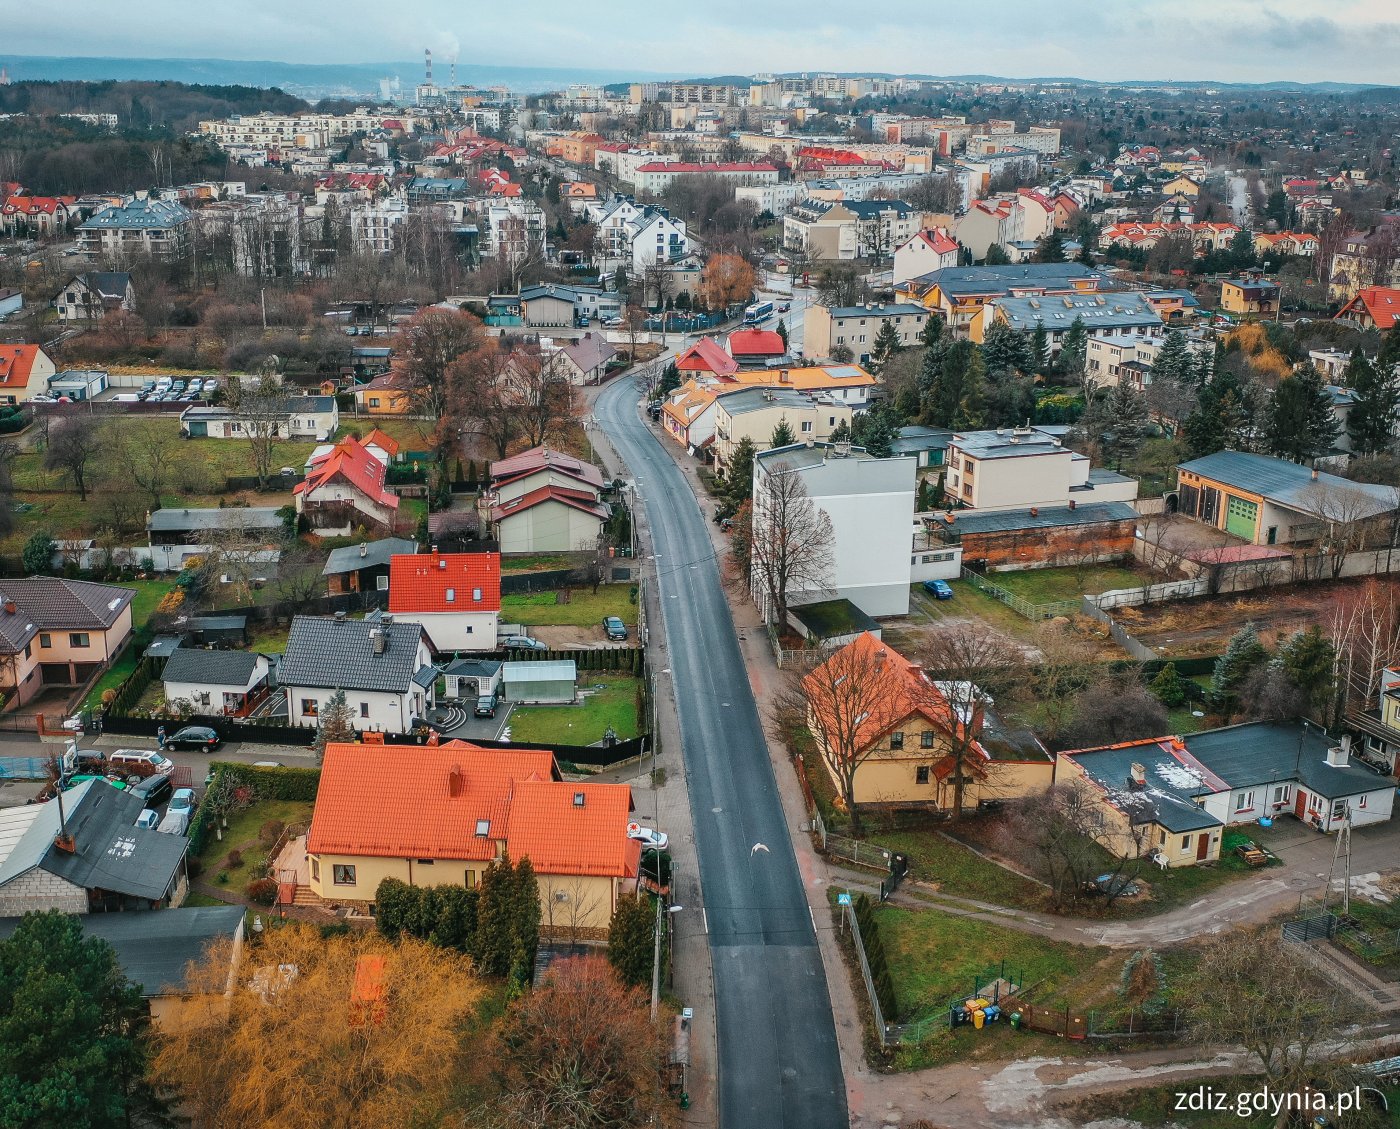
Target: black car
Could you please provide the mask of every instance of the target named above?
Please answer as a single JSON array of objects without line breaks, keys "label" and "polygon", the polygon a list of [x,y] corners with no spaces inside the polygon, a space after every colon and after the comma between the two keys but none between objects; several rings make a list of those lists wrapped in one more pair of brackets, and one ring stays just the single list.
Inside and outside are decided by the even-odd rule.
[{"label": "black car", "polygon": [[154,807],[168,799],[171,795],[173,789],[171,777],[167,774],[156,774],[142,779],[136,784],[129,788],[129,794],[142,800],[146,808]]},{"label": "black car", "polygon": [[218,733],[212,728],[201,726],[188,726],[181,729],[166,739],[166,746],[170,748],[183,748],[207,751],[212,751],[220,745],[221,739]]}]

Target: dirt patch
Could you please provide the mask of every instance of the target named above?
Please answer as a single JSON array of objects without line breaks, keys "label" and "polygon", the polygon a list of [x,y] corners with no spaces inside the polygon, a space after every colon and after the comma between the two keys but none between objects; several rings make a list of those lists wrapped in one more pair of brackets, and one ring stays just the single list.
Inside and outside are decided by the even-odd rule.
[{"label": "dirt patch", "polygon": [[1338,600],[1352,592],[1361,581],[1339,581],[1272,589],[1265,592],[1194,599],[1113,610],[1112,615],[1140,642],[1165,656],[1178,658],[1215,656],[1223,652],[1230,637],[1247,624],[1253,624],[1266,647],[1273,648],[1281,638],[1312,625],[1326,627]]},{"label": "dirt patch", "polygon": [[536,626],[528,629],[530,634],[550,647],[557,649],[566,649],[596,647],[605,645],[607,641],[601,625],[585,627],[563,625],[559,626]]}]

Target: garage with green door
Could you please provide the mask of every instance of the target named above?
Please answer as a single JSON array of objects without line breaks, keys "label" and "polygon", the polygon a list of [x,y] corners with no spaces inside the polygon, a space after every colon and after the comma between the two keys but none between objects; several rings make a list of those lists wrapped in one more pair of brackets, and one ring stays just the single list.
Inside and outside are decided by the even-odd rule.
[{"label": "garage with green door", "polygon": [[1252,542],[1255,537],[1259,508],[1258,503],[1233,496],[1228,496],[1225,529],[1229,533]]}]

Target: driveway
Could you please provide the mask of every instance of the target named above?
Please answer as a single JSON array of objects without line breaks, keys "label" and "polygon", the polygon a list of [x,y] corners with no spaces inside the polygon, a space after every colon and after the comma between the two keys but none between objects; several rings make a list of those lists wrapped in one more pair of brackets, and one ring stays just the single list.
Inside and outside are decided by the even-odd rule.
[{"label": "driveway", "polygon": [[712,960],[718,1041],[719,1124],[727,1129],[835,1129],[849,1126],[843,1077],[825,975],[769,753],[706,524],[684,476],[639,416],[635,382],[621,379],[601,392],[594,407],[598,421],[632,474],[645,503],[681,736]]}]

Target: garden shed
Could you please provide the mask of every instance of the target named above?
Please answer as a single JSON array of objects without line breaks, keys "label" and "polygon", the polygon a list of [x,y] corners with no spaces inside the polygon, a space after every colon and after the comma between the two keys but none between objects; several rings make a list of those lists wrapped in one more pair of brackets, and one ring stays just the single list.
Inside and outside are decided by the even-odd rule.
[{"label": "garden shed", "polygon": [[571,704],[575,701],[577,672],[575,660],[543,660],[535,661],[507,662],[503,664],[505,699],[516,704]]}]

